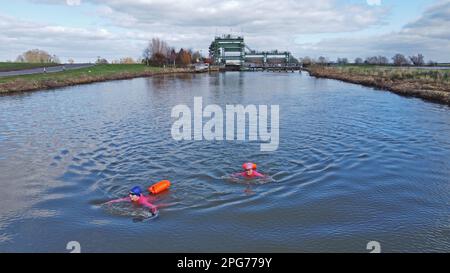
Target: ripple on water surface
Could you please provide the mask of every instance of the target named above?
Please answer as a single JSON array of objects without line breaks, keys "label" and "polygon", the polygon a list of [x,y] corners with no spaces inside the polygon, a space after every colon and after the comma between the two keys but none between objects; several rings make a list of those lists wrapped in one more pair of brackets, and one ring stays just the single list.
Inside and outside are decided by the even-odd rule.
[{"label": "ripple on water surface", "polygon": [[[65,251],[57,247],[75,238],[81,242],[85,251],[365,251],[365,246],[370,239],[380,241],[384,251],[449,251],[449,203],[450,111],[448,107],[336,81],[315,79],[296,73],[228,73],[224,74],[164,76],[70,87],[57,90],[0,97],[0,204],[0,251]],[[280,106],[280,134],[279,149],[273,153],[260,152],[260,143],[244,141],[173,141],[170,132],[173,120],[170,115],[172,107],[181,103],[192,107],[194,96],[203,96],[204,105],[216,104],[224,108],[226,104],[276,104]],[[124,196],[132,186],[141,185],[144,189],[163,178],[173,182],[170,190],[151,199],[160,209],[158,217],[153,217],[147,210],[124,203],[116,206],[103,206],[106,201]],[[230,175],[240,171],[241,163],[250,161],[257,163],[259,171],[269,176],[266,180],[234,180]]]}]

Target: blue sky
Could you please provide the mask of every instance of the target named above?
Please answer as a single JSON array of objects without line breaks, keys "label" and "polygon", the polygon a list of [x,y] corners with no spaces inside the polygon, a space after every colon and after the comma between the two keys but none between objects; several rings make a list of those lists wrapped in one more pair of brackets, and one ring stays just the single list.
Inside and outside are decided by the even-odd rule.
[{"label": "blue sky", "polygon": [[64,61],[71,57],[79,62],[92,61],[98,56],[113,60],[128,56],[139,59],[143,49],[153,36],[167,40],[171,46],[190,48],[206,53],[210,42],[216,34],[232,33],[244,35],[247,44],[256,49],[265,50],[278,49],[291,51],[297,57],[310,56],[316,58],[323,55],[333,60],[338,57],[354,58],[375,55],[391,56],[398,52],[408,55],[422,53],[429,59],[440,61],[450,61],[450,0],[317,0],[313,1],[305,0],[268,1],[254,0],[241,1],[197,0],[188,1],[160,0],[126,0],[118,1],[96,0],[17,0],[4,2],[0,7],[0,60],[13,60],[22,52],[32,48],[40,48],[58,56]]}]

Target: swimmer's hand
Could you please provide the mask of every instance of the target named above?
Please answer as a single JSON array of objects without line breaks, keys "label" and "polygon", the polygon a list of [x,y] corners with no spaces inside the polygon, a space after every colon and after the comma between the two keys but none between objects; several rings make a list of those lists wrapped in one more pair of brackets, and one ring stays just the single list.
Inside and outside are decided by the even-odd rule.
[{"label": "swimmer's hand", "polygon": [[152,207],[150,210],[150,211],[152,215],[153,216],[157,215],[158,211],[159,210],[155,207]]}]

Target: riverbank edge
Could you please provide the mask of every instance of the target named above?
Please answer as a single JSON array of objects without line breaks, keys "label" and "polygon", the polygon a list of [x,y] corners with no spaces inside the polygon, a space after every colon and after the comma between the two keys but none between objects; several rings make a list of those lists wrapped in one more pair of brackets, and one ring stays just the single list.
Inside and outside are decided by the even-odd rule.
[{"label": "riverbank edge", "polygon": [[450,92],[434,90],[420,89],[413,88],[414,84],[413,82],[403,81],[390,82],[386,81],[382,78],[366,77],[358,75],[345,74],[341,73],[332,73],[332,71],[318,68],[303,68],[303,70],[307,71],[311,77],[337,80],[345,82],[357,84],[382,90],[389,91],[402,96],[409,97],[417,97],[432,102],[449,105],[450,107]]},{"label": "riverbank edge", "polygon": [[69,78],[62,81],[52,80],[28,80],[19,78],[10,82],[0,83],[0,95],[4,95],[17,93],[52,89],[71,86],[89,84],[93,83],[120,80],[124,80],[137,78],[150,77],[160,75],[191,73],[196,73],[195,69],[183,68],[167,68],[160,71],[127,72],[121,72],[108,75],[90,76],[92,75],[84,75],[80,77]]}]

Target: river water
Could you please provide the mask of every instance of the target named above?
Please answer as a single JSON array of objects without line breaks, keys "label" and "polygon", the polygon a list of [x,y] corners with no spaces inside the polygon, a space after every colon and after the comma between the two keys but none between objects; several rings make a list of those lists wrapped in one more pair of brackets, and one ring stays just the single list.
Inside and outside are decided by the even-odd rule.
[{"label": "river water", "polygon": [[[450,107],[333,80],[316,79],[300,73],[230,72],[216,74],[170,75],[76,86],[0,97],[0,252],[69,252],[65,247],[70,240],[79,242],[82,252],[370,252],[365,248],[370,240],[380,242],[382,252],[450,252]],[[273,152],[260,152],[260,143],[247,141],[175,141],[171,135],[171,109],[180,103],[193,107],[194,97],[203,97],[203,105],[216,104],[224,108],[228,104],[279,105],[279,149]],[[158,217],[142,221],[145,211],[141,208],[101,205],[106,201],[124,196],[133,185],[145,187],[165,178],[173,182],[170,190],[153,198],[152,202],[160,206]],[[238,182],[226,178],[229,174],[238,172],[245,161],[258,163],[258,170],[272,177],[268,183]]]}]

